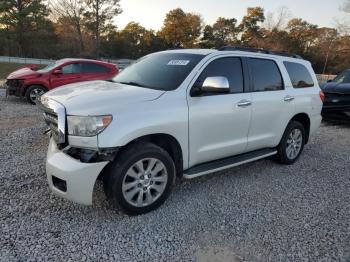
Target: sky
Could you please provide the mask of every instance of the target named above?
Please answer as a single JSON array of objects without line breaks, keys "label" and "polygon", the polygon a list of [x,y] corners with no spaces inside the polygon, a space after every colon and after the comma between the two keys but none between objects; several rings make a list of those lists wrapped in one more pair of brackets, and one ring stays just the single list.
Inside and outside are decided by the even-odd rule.
[{"label": "sky", "polygon": [[345,0],[258,0],[169,0],[121,0],[120,4],[124,12],[114,19],[115,24],[119,29],[123,29],[127,23],[133,21],[138,22],[147,29],[159,30],[163,23],[166,13],[170,10],[180,7],[186,12],[193,12],[201,15],[206,24],[213,24],[219,16],[229,18],[235,17],[239,22],[245,14],[247,7],[251,7],[260,6],[264,8],[265,12],[273,12],[284,6],[288,8],[291,13],[292,17],[296,17],[301,18],[309,22],[321,26],[336,27],[336,19],[343,19],[350,16],[341,11],[340,8],[343,4]]}]

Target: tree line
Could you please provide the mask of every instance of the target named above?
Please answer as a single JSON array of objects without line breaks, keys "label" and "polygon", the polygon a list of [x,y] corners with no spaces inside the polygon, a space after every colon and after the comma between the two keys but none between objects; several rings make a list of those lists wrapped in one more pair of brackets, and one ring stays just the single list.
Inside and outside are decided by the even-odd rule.
[{"label": "tree line", "polygon": [[[194,13],[188,13],[179,8],[170,11],[166,14],[162,28],[158,31],[147,29],[138,23],[131,22],[123,29],[118,29],[113,22],[113,18],[123,11],[118,0],[0,0],[0,55],[56,59],[64,57],[109,58],[130,58],[135,59],[152,52],[173,48],[216,48],[228,45],[233,45],[284,51],[297,54],[311,61],[316,73],[337,73],[346,68],[350,68],[350,33],[346,24],[340,24],[338,28],[320,27],[299,18],[292,18],[287,8],[282,8],[274,13],[265,13],[263,7],[249,7],[241,22],[234,18],[219,17],[213,25],[205,25],[201,16]],[[343,8],[343,12],[350,13],[350,0],[347,0]]]}]

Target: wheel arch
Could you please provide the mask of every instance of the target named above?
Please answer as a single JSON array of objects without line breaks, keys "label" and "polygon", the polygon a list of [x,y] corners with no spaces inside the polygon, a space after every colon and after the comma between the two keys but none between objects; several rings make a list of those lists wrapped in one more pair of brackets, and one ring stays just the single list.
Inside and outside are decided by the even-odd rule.
[{"label": "wheel arch", "polygon": [[150,134],[142,136],[132,140],[124,146],[120,148],[120,150],[117,155],[121,154],[123,150],[124,149],[131,146],[136,143],[145,142],[149,142],[154,144],[160,147],[166,151],[167,151],[169,155],[170,155],[174,162],[176,170],[176,176],[178,177],[182,175],[183,167],[183,152],[180,144],[177,139],[173,136],[165,133],[157,133],[153,134]]},{"label": "wheel arch", "polygon": [[25,85],[22,90],[21,96],[25,96],[26,93],[28,89],[29,88],[33,86],[38,86],[43,87],[46,91],[50,91],[49,90],[44,84],[40,83],[36,84],[38,83],[32,83]]},{"label": "wheel arch", "polygon": [[301,123],[304,127],[306,135],[305,140],[305,144],[307,144],[309,140],[310,131],[310,127],[311,123],[310,118],[307,113],[299,113],[294,116],[293,117],[289,122],[290,123],[292,121],[297,121]]}]

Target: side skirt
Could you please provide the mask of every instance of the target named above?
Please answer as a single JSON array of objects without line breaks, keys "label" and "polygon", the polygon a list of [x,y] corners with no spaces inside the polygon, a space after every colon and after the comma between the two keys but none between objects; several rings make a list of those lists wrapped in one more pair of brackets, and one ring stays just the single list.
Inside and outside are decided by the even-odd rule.
[{"label": "side skirt", "polygon": [[184,171],[183,178],[190,179],[198,177],[223,170],[251,162],[271,156],[277,154],[277,149],[262,149],[260,150],[254,151],[234,156],[205,163],[198,165]]}]

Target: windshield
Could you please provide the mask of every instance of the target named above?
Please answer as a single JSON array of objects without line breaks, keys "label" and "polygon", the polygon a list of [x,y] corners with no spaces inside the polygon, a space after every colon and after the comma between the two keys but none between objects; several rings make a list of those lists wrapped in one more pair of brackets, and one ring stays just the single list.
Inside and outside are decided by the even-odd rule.
[{"label": "windshield", "polygon": [[135,63],[125,69],[114,78],[113,81],[114,82],[138,86],[152,89],[168,91],[177,89],[192,70],[202,59],[205,55],[178,53],[156,53],[144,57],[140,59]]},{"label": "windshield", "polygon": [[332,82],[338,83],[338,84],[342,83],[346,83],[350,82],[350,73],[349,71],[345,71],[343,72],[333,79]]},{"label": "windshield", "polygon": [[39,70],[37,70],[37,72],[42,73],[46,73],[50,71],[60,64],[62,62],[58,61],[55,61],[57,62],[54,62]]}]

